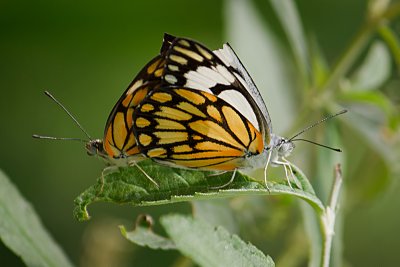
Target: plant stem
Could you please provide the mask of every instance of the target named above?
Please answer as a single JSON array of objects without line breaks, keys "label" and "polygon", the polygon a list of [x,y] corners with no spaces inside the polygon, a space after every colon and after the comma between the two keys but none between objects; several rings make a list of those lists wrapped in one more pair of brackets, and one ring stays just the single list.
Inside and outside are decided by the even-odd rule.
[{"label": "plant stem", "polygon": [[342,183],[342,176],[341,167],[338,163],[335,168],[334,175],[334,179],[331,193],[329,203],[324,212],[320,215],[321,228],[323,236],[323,245],[322,249],[321,262],[320,267],[328,267],[330,262],[330,257],[333,238],[337,206],[338,206],[339,195]]}]

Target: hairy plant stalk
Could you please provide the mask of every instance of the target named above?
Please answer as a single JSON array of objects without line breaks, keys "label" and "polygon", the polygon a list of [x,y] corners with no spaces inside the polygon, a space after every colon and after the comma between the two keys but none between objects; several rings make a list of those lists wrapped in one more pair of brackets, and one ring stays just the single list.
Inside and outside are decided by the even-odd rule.
[{"label": "hairy plant stalk", "polygon": [[335,168],[334,175],[334,179],[331,193],[328,205],[325,210],[320,217],[322,234],[323,238],[323,245],[322,249],[321,262],[320,267],[328,267],[330,262],[330,258],[333,238],[334,234],[334,229],[336,216],[336,212],[338,207],[338,203],[342,182],[342,176],[341,167],[338,163]]}]

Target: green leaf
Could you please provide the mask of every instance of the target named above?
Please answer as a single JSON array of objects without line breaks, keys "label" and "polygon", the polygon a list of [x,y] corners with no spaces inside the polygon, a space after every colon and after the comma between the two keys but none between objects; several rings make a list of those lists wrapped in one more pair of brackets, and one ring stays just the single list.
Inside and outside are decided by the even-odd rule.
[{"label": "green leaf", "polygon": [[89,219],[87,208],[90,203],[101,201],[112,202],[120,204],[131,204],[135,206],[143,206],[167,204],[177,202],[228,197],[243,195],[271,195],[284,194],[296,196],[305,200],[318,211],[323,210],[323,206],[320,200],[316,197],[313,189],[308,180],[296,166],[292,165],[295,176],[301,185],[302,189],[293,189],[285,184],[286,178],[279,183],[270,183],[269,189],[265,186],[263,181],[257,181],[247,176],[237,172],[233,182],[221,189],[215,189],[215,187],[225,185],[232,178],[232,172],[228,172],[220,175],[216,175],[210,172],[199,171],[174,168],[154,163],[150,159],[139,163],[143,170],[155,180],[159,184],[159,188],[149,181],[139,169],[135,167],[125,167],[104,176],[104,179],[99,178],[97,182],[82,193],[75,200],[75,207],[74,214],[77,219],[81,221]]},{"label": "green leaf", "polygon": [[46,230],[34,210],[10,181],[3,172],[0,171],[0,238],[5,245],[17,255],[18,255],[27,266],[73,266],[63,252]]},{"label": "green leaf", "polygon": [[161,222],[166,231],[181,252],[192,259],[201,266],[229,266],[233,267],[238,266],[276,266],[270,256],[266,256],[254,246],[241,240],[238,236],[232,235],[222,227],[214,227],[201,220],[197,220],[187,216],[177,215],[169,215],[161,218]]},{"label": "green leaf", "polygon": [[311,66],[312,84],[311,86],[317,89],[322,89],[322,85],[324,84],[328,77],[329,73],[330,70],[325,56],[319,45],[315,36],[312,36],[311,40],[310,41],[311,45],[310,46]]},{"label": "green leaf", "polygon": [[383,40],[384,40],[392,53],[394,59],[397,65],[398,70],[400,71],[400,40],[398,34],[394,31],[388,26],[384,24],[382,24],[378,31]]},{"label": "green leaf", "polygon": [[[336,164],[345,162],[346,151],[340,152],[334,152],[330,150],[326,149],[317,149],[317,158],[315,163],[315,175],[312,176],[316,178],[314,184],[316,188],[318,195],[322,201],[326,204],[332,189],[333,174],[334,167]],[[331,144],[336,147],[345,149],[341,139],[341,135],[339,131],[337,121],[328,122],[323,131],[324,136],[322,140],[317,140],[321,143],[326,144]]]},{"label": "green leaf", "polygon": [[393,104],[384,94],[379,91],[346,91],[348,92],[344,92],[339,96],[339,100],[343,101],[363,103],[364,104],[370,104],[375,106],[379,108],[383,111],[384,111],[387,116],[389,116],[396,112],[395,108]]},{"label": "green leaf", "polygon": [[379,115],[376,111],[370,109],[364,108],[360,108],[356,109],[351,109],[350,113],[342,118],[345,123],[350,127],[359,133],[365,138],[367,144],[384,159],[386,163],[393,167],[397,164],[400,155],[399,150],[394,149],[396,144],[389,141],[391,140],[386,140],[381,127],[385,124],[384,123]]},{"label": "green leaf", "polygon": [[193,214],[194,218],[206,220],[209,224],[214,226],[223,225],[229,232],[234,233],[239,233],[239,227],[238,222],[235,218],[232,208],[229,203],[226,199],[216,199],[211,201],[193,201],[192,204],[193,210]]},{"label": "green leaf", "polygon": [[316,267],[320,266],[321,254],[323,243],[321,235],[320,224],[319,217],[315,213],[309,206],[302,202],[300,206],[302,213],[304,226],[306,235],[307,235],[310,246],[309,253],[310,253],[309,258],[308,265],[306,266],[312,267]]},{"label": "green leaf", "polygon": [[255,7],[253,1],[224,1],[225,20],[227,39],[233,47],[254,80],[258,87],[268,108],[272,121],[279,119],[279,123],[274,124],[274,128],[277,133],[281,133],[289,129],[294,119],[294,115],[298,106],[298,99],[294,94],[295,90],[299,85],[297,79],[298,77],[292,73],[296,72],[294,59],[290,57],[290,53],[275,35],[269,26],[263,19],[258,11]]},{"label": "green leaf", "polygon": [[[308,61],[309,56],[308,54],[307,43],[304,38],[305,34],[302,28],[302,23],[295,4],[294,1],[288,0],[284,1],[280,0],[270,0],[271,4],[277,14],[281,24],[285,31],[289,41],[297,62],[300,70],[303,75],[307,78],[307,73],[310,69],[310,65]],[[307,79],[304,80],[307,82]]]},{"label": "green leaf", "polygon": [[[152,249],[157,249],[168,250],[177,249],[177,248],[172,240],[166,238],[161,236],[154,233],[151,228],[151,224],[146,226],[142,225],[137,222],[134,230],[129,232],[128,232],[124,226],[119,226],[122,235],[127,239],[132,242],[136,244],[144,247],[148,247]],[[142,219],[139,215],[138,220]]]},{"label": "green leaf", "polygon": [[397,165],[400,160],[400,149],[399,144],[395,142],[385,135],[385,125],[383,116],[378,110],[360,106],[349,106],[350,112],[341,119],[354,133],[348,130],[351,140],[358,140],[358,143],[351,142],[350,146],[352,158],[349,158],[353,163],[351,168],[353,173],[349,176],[355,176],[348,180],[350,194],[346,199],[346,206],[352,206],[351,202],[355,202],[364,201],[378,195],[388,185],[391,178],[396,177]]},{"label": "green leaf", "polygon": [[381,41],[375,41],[371,46],[365,59],[359,68],[353,76],[352,81],[352,87],[356,90],[372,90],[377,89],[389,78],[391,70],[391,61],[389,53],[387,48],[385,44]]},{"label": "green leaf", "polygon": [[397,109],[390,99],[380,91],[347,91],[340,94],[338,98],[341,101],[345,101],[351,104],[358,103],[363,104],[367,104],[375,106],[380,109],[385,113],[386,119],[386,123],[390,129],[395,131],[400,123],[400,115],[397,110]]}]

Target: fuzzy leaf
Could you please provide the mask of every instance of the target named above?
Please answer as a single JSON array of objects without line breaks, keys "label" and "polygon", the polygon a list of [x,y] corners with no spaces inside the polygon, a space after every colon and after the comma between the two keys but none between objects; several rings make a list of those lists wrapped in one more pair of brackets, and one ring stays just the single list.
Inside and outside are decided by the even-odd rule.
[{"label": "fuzzy leaf", "polygon": [[400,70],[400,39],[397,32],[396,31],[391,29],[388,25],[383,24],[379,29],[379,33],[386,44],[389,48],[396,63],[398,70]]},{"label": "fuzzy leaf", "polygon": [[390,55],[388,50],[385,44],[381,41],[377,41],[372,44],[367,56],[362,64],[356,72],[352,81],[352,87],[356,90],[371,90],[378,89],[389,77],[391,69]]},{"label": "fuzzy leaf", "polygon": [[299,86],[294,74],[296,63],[284,46],[276,36],[270,27],[263,19],[252,1],[225,1],[225,19],[227,38],[241,59],[254,80],[266,104],[273,123],[274,133],[282,133],[288,130],[292,124],[296,112],[298,99],[294,95],[295,89]]},{"label": "fuzzy leaf", "polygon": [[167,250],[176,249],[176,247],[172,240],[166,238],[156,234],[148,227],[138,226],[137,225],[133,231],[127,231],[124,226],[120,226],[120,230],[123,236],[130,241],[138,245],[142,246],[146,246],[152,249],[158,249]]},{"label": "fuzzy leaf", "polygon": [[316,197],[313,189],[308,180],[296,166],[292,165],[293,170],[297,179],[303,189],[292,189],[285,183],[286,179],[284,179],[279,183],[270,183],[268,190],[262,181],[257,181],[247,176],[237,172],[233,182],[221,189],[214,188],[225,184],[231,179],[232,173],[230,172],[218,175],[208,172],[181,169],[177,168],[173,168],[154,163],[150,159],[139,163],[143,170],[159,184],[159,188],[149,181],[139,169],[135,167],[125,167],[104,176],[104,180],[99,178],[97,183],[88,188],[75,199],[75,206],[74,215],[79,221],[89,220],[89,215],[87,211],[87,206],[92,203],[101,201],[118,203],[119,204],[130,204],[136,206],[144,206],[166,204],[178,202],[227,197],[231,197],[241,195],[271,195],[284,194],[296,196],[302,198],[317,210],[323,210],[323,206],[320,200]]},{"label": "fuzzy leaf", "polygon": [[275,11],[284,29],[294,54],[302,73],[305,75],[310,68],[308,60],[309,57],[308,52],[307,43],[304,37],[306,36],[304,32],[302,27],[302,23],[296,5],[294,1],[288,0],[283,1],[281,0],[271,0],[271,4]]},{"label": "fuzzy leaf", "polygon": [[364,104],[370,104],[378,107],[383,111],[384,111],[387,116],[390,116],[396,112],[395,108],[392,102],[384,94],[379,91],[348,91],[343,93],[339,96],[339,100],[344,101],[348,101],[349,103],[354,102],[352,103],[356,102]]},{"label": "fuzzy leaf", "polygon": [[187,216],[177,215],[169,215],[161,218],[161,222],[168,234],[182,253],[189,257],[201,266],[229,266],[233,267],[238,266],[276,266],[270,256],[266,256],[254,246],[241,240],[238,236],[232,235],[222,227],[214,227],[201,220],[197,220]]},{"label": "fuzzy leaf", "polygon": [[0,240],[11,250],[20,257],[27,266],[54,266],[67,267],[72,266],[72,264],[44,227],[36,213],[32,207],[23,197],[17,189],[9,180],[4,173],[0,171]]}]

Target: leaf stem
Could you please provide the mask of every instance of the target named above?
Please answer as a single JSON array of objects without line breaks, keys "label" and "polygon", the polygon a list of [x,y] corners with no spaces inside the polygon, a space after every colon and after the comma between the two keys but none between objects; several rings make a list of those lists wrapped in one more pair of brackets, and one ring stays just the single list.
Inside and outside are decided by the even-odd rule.
[{"label": "leaf stem", "polygon": [[336,212],[338,207],[338,203],[342,182],[342,173],[340,164],[337,164],[335,168],[334,175],[334,180],[330,197],[328,206],[326,207],[325,211],[321,214],[320,218],[321,226],[323,241],[322,253],[321,258],[321,262],[320,267],[328,267],[330,262],[330,257],[332,244],[334,233],[334,229],[336,216]]}]

